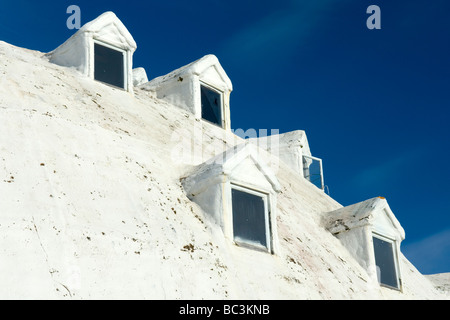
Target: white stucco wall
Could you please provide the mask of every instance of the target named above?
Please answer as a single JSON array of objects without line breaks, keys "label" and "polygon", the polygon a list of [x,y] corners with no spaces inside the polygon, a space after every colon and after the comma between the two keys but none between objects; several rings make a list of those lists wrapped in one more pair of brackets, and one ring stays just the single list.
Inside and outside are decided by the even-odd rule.
[{"label": "white stucco wall", "polygon": [[135,68],[132,70],[133,78],[133,86],[138,86],[149,81],[148,80],[147,74],[145,69],[141,67],[137,67],[139,68]]},{"label": "white stucco wall", "polygon": [[189,112],[194,114],[197,118],[201,118],[201,109],[200,114],[196,107],[199,103],[199,90],[196,85],[198,79],[194,76],[185,76],[183,77],[174,77],[166,81],[163,86],[161,86],[156,89],[157,97],[164,100],[185,110]]},{"label": "white stucco wall", "polygon": [[250,138],[249,141],[255,145],[269,152],[289,166],[291,169],[302,177],[304,176],[303,167],[303,155],[311,156],[309,145],[306,134],[303,130],[296,130],[296,131],[256,138]]},{"label": "white stucco wall", "polygon": [[354,258],[367,272],[370,278],[371,284],[377,284],[377,278],[374,253],[373,251],[372,230],[370,226],[361,226],[335,235],[341,241],[344,246],[348,251]]},{"label": "white stucco wall", "polygon": [[[181,143],[190,144],[171,139],[175,130],[195,127],[199,122],[183,110],[156,98],[148,91],[136,90],[135,96],[80,76],[78,71],[52,64],[42,58],[42,53],[15,47],[0,41],[1,72],[0,83],[0,269],[0,299],[305,299],[438,299],[444,296],[401,254],[403,292],[368,286],[369,276],[338,239],[322,225],[321,216],[340,208],[340,204],[297,175],[282,161],[276,176],[281,187],[277,196],[275,225],[279,247],[275,255],[234,245],[224,234],[221,227],[210,219],[208,213],[188,197],[180,180],[193,170],[194,166],[207,160],[192,158],[190,163],[182,162],[172,156],[172,151]],[[225,144],[222,128],[202,124],[204,140],[195,138],[195,147],[210,146],[205,155],[214,154],[216,144],[229,147],[233,140]]]},{"label": "white stucco wall", "polygon": [[50,62],[63,66],[70,67],[74,68],[83,74],[87,76],[89,75],[89,70],[91,69],[89,56],[91,51],[89,42],[87,38],[85,33],[75,33],[71,38],[56,49],[50,53],[48,55]]}]

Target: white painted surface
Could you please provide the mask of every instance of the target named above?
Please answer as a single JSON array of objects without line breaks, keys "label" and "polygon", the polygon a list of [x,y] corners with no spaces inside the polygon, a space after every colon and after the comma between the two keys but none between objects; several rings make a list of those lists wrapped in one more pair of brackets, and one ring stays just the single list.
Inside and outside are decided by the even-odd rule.
[{"label": "white painted surface", "polygon": [[[181,109],[156,98],[149,92],[137,89],[134,96],[124,91],[105,86],[72,69],[49,63],[42,53],[18,48],[0,41],[0,178],[0,298],[5,299],[184,299],[436,299],[444,296],[401,255],[403,293],[373,285],[367,272],[353,257],[337,238],[322,226],[322,216],[342,206],[302,178],[293,174],[287,165],[281,162],[276,176],[281,189],[277,197],[276,237],[280,245],[275,255],[236,246],[225,237],[221,227],[199,206],[188,198],[180,182],[195,166],[209,159],[221,144],[225,151],[233,140],[242,143],[240,139],[227,139],[224,130],[211,125],[201,124]],[[174,158],[171,153],[180,143],[203,149],[199,158]],[[173,134],[179,130],[186,133],[187,140],[174,139]],[[188,134],[200,130],[200,139],[189,139]]]},{"label": "white painted surface", "polygon": [[276,135],[272,135],[264,137],[252,138],[249,141],[260,148],[268,151],[281,160],[294,171],[294,172],[303,177],[303,155],[312,156],[306,134],[302,129],[294,131]]},{"label": "white painted surface", "polygon": [[133,84],[135,87],[147,82],[148,82],[148,78],[145,69],[141,67],[133,69]]},{"label": "white painted surface", "polygon": [[450,273],[440,273],[442,274],[426,275],[426,276],[435,286],[438,290],[442,291],[449,299],[450,297]]}]

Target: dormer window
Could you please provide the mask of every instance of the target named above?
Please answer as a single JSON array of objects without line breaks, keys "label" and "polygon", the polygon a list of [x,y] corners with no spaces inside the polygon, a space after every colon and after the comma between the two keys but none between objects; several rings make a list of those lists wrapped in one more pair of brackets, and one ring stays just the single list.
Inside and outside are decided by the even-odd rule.
[{"label": "dormer window", "polygon": [[381,197],[377,197],[330,212],[324,216],[326,228],[339,239],[348,251],[363,268],[367,271],[372,284],[378,283],[381,287],[398,290],[402,290],[401,270],[401,266],[399,262],[401,241],[406,237],[403,229],[390,208],[385,198]]},{"label": "dormer window", "polygon": [[94,79],[116,87],[122,88],[122,89],[126,88],[125,81],[124,73],[125,69],[125,53],[124,51],[105,44],[100,44],[97,40],[94,44]]},{"label": "dormer window", "polygon": [[193,114],[196,120],[205,120],[206,127],[210,124],[214,124],[226,130],[231,130],[230,117],[230,96],[232,89],[232,84],[217,58],[213,55],[206,55],[200,59],[173,71],[167,75],[161,76],[139,86],[142,89],[149,91],[155,92],[158,99],[162,99]]},{"label": "dormer window", "polygon": [[248,144],[243,144],[229,149],[200,165],[188,176],[181,180],[188,197],[199,205],[210,218],[213,224],[220,227],[226,239],[238,247],[270,253],[276,253],[278,249],[276,222],[276,202],[277,194],[281,189],[278,180],[270,168],[266,164],[267,158],[259,153],[255,146]]},{"label": "dormer window", "polygon": [[223,119],[222,114],[222,97],[221,93],[201,83],[201,105],[202,119],[206,120],[219,126],[222,127],[222,123]]},{"label": "dormer window", "polygon": [[238,245],[249,246],[267,251],[270,250],[270,234],[269,225],[270,227],[269,215],[267,203],[268,199],[268,195],[234,185],[232,185],[232,204],[233,234],[234,240]]},{"label": "dormer window", "polygon": [[133,92],[133,54],[136,50],[137,46],[132,36],[127,29],[114,13],[110,12],[106,12],[95,19],[87,23],[82,27],[71,37],[56,49],[46,55],[49,57],[50,62],[63,66],[74,68],[86,76],[90,78],[115,87],[121,88],[131,93]]},{"label": "dormer window", "polygon": [[399,289],[399,285],[398,266],[397,258],[395,241],[374,233],[373,236],[373,243],[377,276],[378,282],[382,285],[393,288]]}]

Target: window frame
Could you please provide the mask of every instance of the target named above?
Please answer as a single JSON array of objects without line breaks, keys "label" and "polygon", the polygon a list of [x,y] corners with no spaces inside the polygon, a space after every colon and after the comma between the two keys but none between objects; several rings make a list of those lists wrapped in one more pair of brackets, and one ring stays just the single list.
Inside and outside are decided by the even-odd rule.
[{"label": "window frame", "polygon": [[[231,233],[233,241],[235,245],[248,248],[266,252],[273,253],[272,234],[271,222],[270,201],[270,194],[265,192],[261,190],[258,190],[234,183],[230,183],[230,199],[231,205],[230,224],[232,232]],[[234,227],[233,222],[234,213],[232,207],[233,207],[232,190],[234,189],[246,193],[260,197],[263,199],[264,207],[264,218],[265,232],[266,242],[267,246],[258,245],[253,242],[249,241],[248,242],[243,239],[236,239],[234,231]]]},{"label": "window frame", "polygon": [[[111,44],[98,39],[93,39],[92,54],[93,58],[92,63],[92,76],[94,80],[117,89],[121,89],[127,91],[128,91],[128,50],[123,49],[119,47],[115,46]],[[123,59],[123,87],[120,87],[103,81],[95,79],[95,45],[97,44],[105,47],[122,53]]]},{"label": "window frame", "polygon": [[392,253],[394,264],[395,274],[397,281],[397,287],[392,286],[381,282],[381,279],[378,279],[378,274],[377,276],[377,280],[380,286],[400,291],[402,290],[402,283],[400,273],[399,265],[397,241],[396,240],[389,237],[373,231],[372,234],[372,245],[374,257],[375,269],[377,266],[376,261],[375,248],[373,242],[373,238],[376,238],[382,241],[383,241],[387,242],[391,244]]},{"label": "window frame", "polygon": [[[303,177],[314,185],[315,185],[311,180],[311,174],[309,170],[309,166],[308,168],[305,168],[305,158],[309,159],[310,160],[319,162],[320,178],[320,185],[321,185],[320,189],[323,190],[325,189],[324,180],[323,170],[323,166],[322,159],[308,155],[303,154],[302,156],[303,176]],[[306,170],[308,170],[308,176],[306,176]]]},{"label": "window frame", "polygon": [[[200,116],[201,120],[205,121],[208,123],[212,124],[221,128],[225,128],[225,122],[224,115],[225,115],[224,108],[224,92],[221,90],[203,81],[199,80],[199,90],[200,100],[199,98],[200,104]],[[202,113],[203,115],[202,101],[202,97],[201,89],[202,91],[202,86],[220,95],[220,124],[215,123],[203,118]]]}]

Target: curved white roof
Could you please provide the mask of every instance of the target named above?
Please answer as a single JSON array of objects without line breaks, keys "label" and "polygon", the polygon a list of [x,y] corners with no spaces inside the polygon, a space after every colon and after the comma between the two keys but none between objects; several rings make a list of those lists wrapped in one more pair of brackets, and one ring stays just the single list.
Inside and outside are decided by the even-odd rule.
[{"label": "curved white roof", "polygon": [[[295,174],[282,162],[276,174],[281,190],[277,195],[276,226],[280,249],[273,255],[235,246],[226,240],[221,229],[209,221],[205,211],[187,197],[179,179],[195,168],[196,163],[179,163],[173,156],[173,150],[180,144],[189,149],[213,143],[228,147],[236,146],[223,140],[224,130],[203,124],[175,106],[161,100],[142,90],[135,90],[135,96],[80,76],[79,72],[53,64],[42,58],[42,53],[18,48],[0,41],[0,54],[7,62],[0,64],[1,81],[0,92],[0,192],[0,299],[247,299],[437,299],[443,297],[425,277],[401,254],[399,259],[403,267],[402,280],[403,292],[368,285],[369,275],[348,252],[341,242],[320,224],[320,217],[343,207],[323,192]],[[207,139],[191,141],[188,129],[200,126]],[[175,130],[180,130],[187,139],[173,139]],[[375,207],[382,207],[382,202],[373,200]],[[231,167],[236,157],[226,161]]]}]

